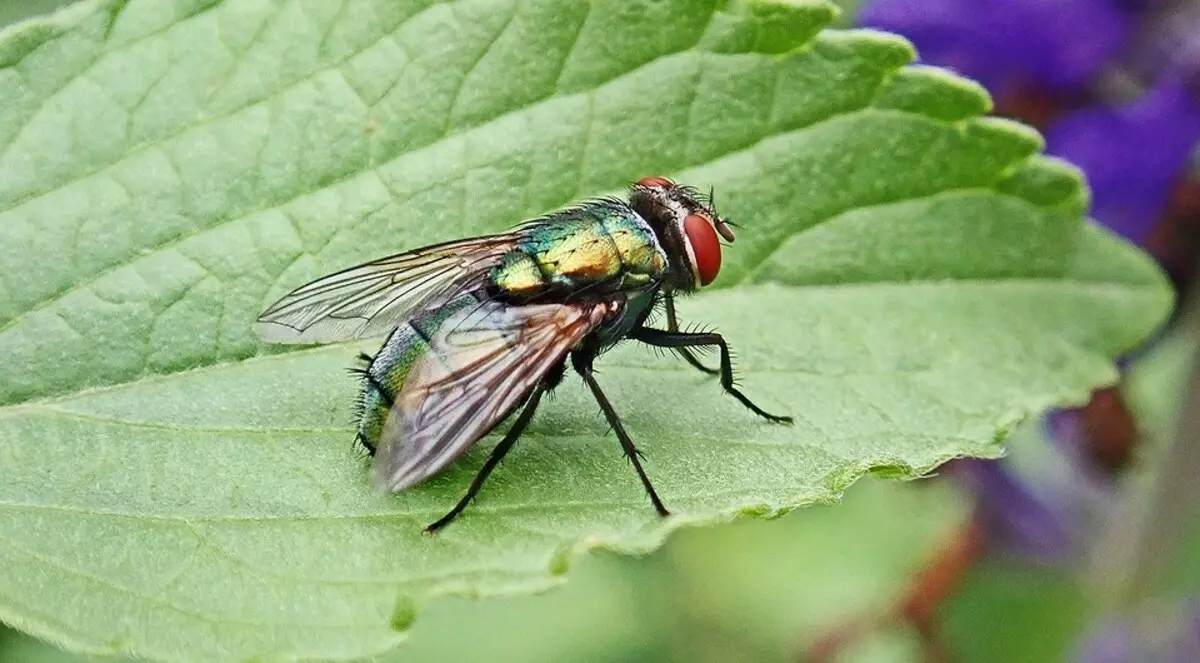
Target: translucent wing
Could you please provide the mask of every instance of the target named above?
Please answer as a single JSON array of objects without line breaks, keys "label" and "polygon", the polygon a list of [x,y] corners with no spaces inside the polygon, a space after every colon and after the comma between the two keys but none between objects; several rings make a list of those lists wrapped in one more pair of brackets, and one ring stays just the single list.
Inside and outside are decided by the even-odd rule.
[{"label": "translucent wing", "polygon": [[376,484],[393,492],[406,489],[445,469],[519,405],[543,376],[620,304],[613,302],[511,306],[488,300],[474,301],[470,305],[459,309],[433,330],[423,329],[421,320],[410,321],[416,332],[428,338],[430,348],[413,363],[383,427],[374,470]]},{"label": "translucent wing", "polygon": [[374,261],[316,280],[293,291],[275,303],[259,316],[257,331],[261,338],[270,342],[313,344],[385,335],[414,310],[430,306],[478,285],[488,272],[515,243],[513,235],[496,235],[436,245]]}]

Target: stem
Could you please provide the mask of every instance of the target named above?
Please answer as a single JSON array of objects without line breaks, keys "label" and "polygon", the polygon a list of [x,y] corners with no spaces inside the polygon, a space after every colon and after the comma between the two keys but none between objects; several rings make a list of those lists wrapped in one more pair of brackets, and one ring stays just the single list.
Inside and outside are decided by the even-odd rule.
[{"label": "stem", "polygon": [[[1108,608],[1115,608],[1151,594],[1184,533],[1189,531],[1200,519],[1200,486],[1195,479],[1200,473],[1200,352],[1194,352],[1174,434],[1158,462],[1158,476],[1146,490],[1129,490],[1111,519],[1110,531],[1095,546],[1092,571]],[[1179,321],[1180,331],[1195,340],[1200,326],[1200,290],[1194,284]]]}]

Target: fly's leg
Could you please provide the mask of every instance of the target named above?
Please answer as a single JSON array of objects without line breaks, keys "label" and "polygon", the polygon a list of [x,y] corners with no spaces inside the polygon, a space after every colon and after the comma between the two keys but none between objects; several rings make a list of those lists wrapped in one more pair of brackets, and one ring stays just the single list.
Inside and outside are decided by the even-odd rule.
[{"label": "fly's leg", "polygon": [[503,458],[512,448],[534,415],[545,389],[545,385],[539,384],[533,391],[518,417],[502,439],[493,450],[483,466],[476,475],[463,498],[444,516],[424,529],[426,533],[432,534],[444,527],[457,517],[477,495],[490,474]]},{"label": "fly's leg", "polygon": [[732,362],[728,345],[721,335],[713,332],[703,333],[693,333],[663,330],[641,327],[630,333],[630,337],[652,346],[676,349],[681,348],[705,346],[719,346],[721,359],[720,378],[723,389],[756,414],[774,423],[793,423],[792,417],[771,414],[758,407],[735,386],[733,378]]},{"label": "fly's leg", "polygon": [[640,453],[623,427],[619,417],[606,397],[594,377],[591,366],[592,356],[576,352],[572,357],[573,366],[588,386],[617,437],[627,458],[633,465],[654,507],[659,515],[664,517],[670,515],[655,491],[640,462]]},{"label": "fly's leg", "polygon": [[[720,374],[719,370],[710,368],[703,364],[688,347],[678,347],[674,349],[691,365],[706,374],[715,375]],[[675,333],[679,330],[674,303],[674,296],[669,294],[665,296],[668,330]]]}]

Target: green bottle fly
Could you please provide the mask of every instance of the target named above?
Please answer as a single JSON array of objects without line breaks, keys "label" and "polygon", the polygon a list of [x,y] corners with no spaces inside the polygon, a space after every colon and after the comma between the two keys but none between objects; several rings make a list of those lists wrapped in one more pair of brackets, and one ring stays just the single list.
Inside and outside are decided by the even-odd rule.
[{"label": "green bottle fly", "polygon": [[[679,331],[674,309],[674,295],[693,292],[713,282],[720,270],[722,243],[735,240],[729,225],[696,190],[657,176],[635,182],[626,201],[612,198],[590,200],[523,223],[510,232],[425,247],[355,267],[302,286],[268,308],[259,318],[259,334],[266,340],[283,343],[319,343],[387,335],[383,346],[362,371],[361,415],[356,438],[376,457],[372,473],[376,484],[391,492],[408,489],[445,470],[474,444],[513,414],[520,411],[456,507],[426,529],[433,532],[452,521],[478,492],[489,474],[515,443],[546,393],[562,381],[568,361],[588,386],[618,438],[659,515],[669,515],[640,464],[639,453],[592,373],[596,355],[625,338],[676,351],[700,370],[719,375],[722,387],[758,415],[776,423],[792,419],[764,412],[735,387],[729,348],[720,334]],[[689,349],[709,346],[720,349],[720,368],[705,367]],[[646,326],[649,315],[660,305],[666,309],[667,329]]]}]

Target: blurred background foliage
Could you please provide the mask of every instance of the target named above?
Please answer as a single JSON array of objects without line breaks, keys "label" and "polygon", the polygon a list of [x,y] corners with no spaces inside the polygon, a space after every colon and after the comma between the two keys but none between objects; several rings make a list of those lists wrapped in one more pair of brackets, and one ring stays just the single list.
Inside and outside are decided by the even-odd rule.
[{"label": "blurred background foliage", "polygon": [[[1196,342],[1190,301],[1200,218],[1200,194],[1193,151],[1200,134],[1200,2],[1160,0],[841,0],[844,26],[874,27],[904,34],[915,42],[925,62],[955,69],[988,85],[1000,114],[1026,121],[1047,134],[1049,151],[1082,166],[1093,186],[1095,219],[1143,246],[1163,264],[1181,292],[1181,312],[1168,330],[1123,363],[1126,375],[1118,386],[1098,392],[1088,406],[1026,424],[1009,441],[1011,456],[1001,461],[963,461],[947,466],[941,477],[921,482],[862,481],[839,506],[802,509],[775,522],[755,521],[681,533],[655,554],[637,560],[598,552],[577,566],[565,588],[544,595],[477,602],[463,598],[437,599],[423,612],[406,645],[380,661],[824,661],[1103,662],[1200,660],[1200,501],[1188,485],[1200,472],[1199,426],[1187,416],[1197,410],[1193,370]],[[87,661],[0,627],[0,661],[41,663]],[[60,0],[0,0],[0,26],[68,4]]]}]

